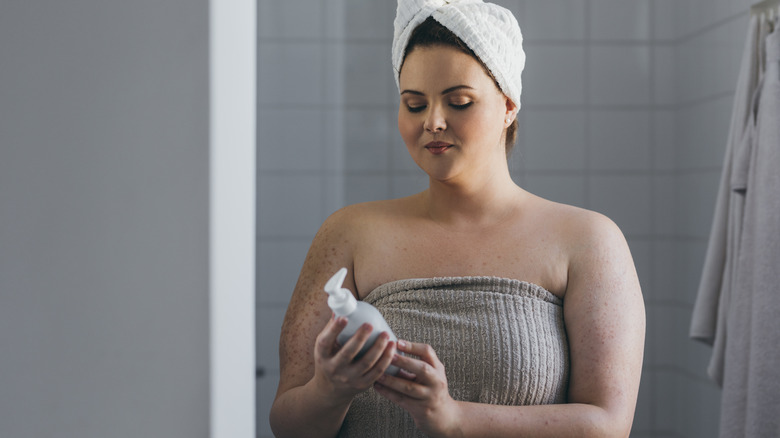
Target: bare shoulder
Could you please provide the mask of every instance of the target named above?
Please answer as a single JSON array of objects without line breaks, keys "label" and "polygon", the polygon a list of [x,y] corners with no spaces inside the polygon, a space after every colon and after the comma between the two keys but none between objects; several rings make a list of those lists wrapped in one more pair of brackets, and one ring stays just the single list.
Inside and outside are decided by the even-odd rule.
[{"label": "bare shoulder", "polygon": [[420,202],[422,198],[422,194],[418,194],[406,197],[393,199],[372,201],[352,205],[346,208],[358,213],[367,219],[375,219],[389,218],[396,219],[402,216],[406,216],[418,211],[420,206]]},{"label": "bare shoulder", "polygon": [[537,234],[547,233],[549,241],[554,242],[561,254],[561,261],[566,263],[566,295],[574,290],[586,290],[609,279],[619,277],[625,280],[630,280],[636,278],[633,262],[627,242],[622,232],[616,223],[603,214],[582,208],[554,202],[540,198],[534,198],[533,203],[535,229],[539,230]]},{"label": "bare shoulder", "polygon": [[420,205],[418,196],[413,196],[404,198],[366,202],[347,206],[339,210],[328,218],[321,232],[330,235],[331,240],[335,237],[345,243],[352,251],[353,257],[363,250],[379,250],[377,244],[390,238],[390,234],[394,234],[401,229],[420,217]]},{"label": "bare shoulder", "polygon": [[615,275],[620,275],[624,278],[635,278],[636,274],[631,253],[624,235],[616,223],[606,216],[597,212],[582,209],[578,210],[567,223],[565,230],[569,243],[570,266],[569,267],[570,277],[584,277],[594,280],[598,277],[602,278]]},{"label": "bare shoulder", "polygon": [[585,254],[604,245],[612,245],[625,246],[624,236],[618,226],[609,218],[601,213],[570,205],[559,203],[537,197],[533,201],[533,209],[536,213],[535,221],[539,226],[547,229],[556,235],[559,242],[565,249],[568,255],[572,257]]},{"label": "bare shoulder", "polygon": [[580,207],[560,203],[537,197],[535,200],[535,207],[549,224],[551,222],[557,227],[559,232],[566,233],[566,238],[573,238],[578,242],[582,237],[586,240],[602,233],[622,235],[616,224],[608,217],[600,213]]},{"label": "bare shoulder", "polygon": [[367,202],[354,204],[343,207],[333,213],[325,220],[317,234],[313,245],[337,246],[347,250],[354,250],[368,234],[372,234],[375,228],[385,222],[391,222],[398,219],[408,209],[409,201],[404,198],[400,199]]},{"label": "bare shoulder", "polygon": [[377,221],[390,221],[397,220],[412,213],[417,203],[417,195],[403,198],[373,201],[354,204],[343,207],[331,215],[326,222],[329,226],[344,227],[352,229],[376,225]]}]

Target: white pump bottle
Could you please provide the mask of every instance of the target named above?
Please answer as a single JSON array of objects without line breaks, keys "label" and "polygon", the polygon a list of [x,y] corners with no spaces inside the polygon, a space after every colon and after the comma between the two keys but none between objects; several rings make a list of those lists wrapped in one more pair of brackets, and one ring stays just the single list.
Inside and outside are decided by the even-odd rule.
[{"label": "white pump bottle", "polygon": [[[329,295],[328,304],[337,317],[346,317],[348,322],[346,326],[337,337],[338,342],[343,345],[355,334],[362,324],[371,323],[373,330],[363,347],[359,352],[358,357],[362,356],[374,343],[379,335],[383,332],[387,332],[393,342],[398,340],[379,311],[373,306],[362,301],[358,301],[350,291],[342,286],[347,274],[347,268],[341,268],[337,273],[333,275],[325,285],[324,289]],[[385,374],[396,375],[399,369],[395,366],[391,365],[386,369]]]}]

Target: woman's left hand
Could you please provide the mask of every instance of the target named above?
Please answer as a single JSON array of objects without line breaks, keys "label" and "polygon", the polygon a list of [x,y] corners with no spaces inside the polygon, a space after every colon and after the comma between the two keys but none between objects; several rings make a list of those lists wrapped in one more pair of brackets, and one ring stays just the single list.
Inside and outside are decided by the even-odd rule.
[{"label": "woman's left hand", "polygon": [[410,413],[419,429],[431,436],[449,436],[457,429],[458,413],[458,404],[449,394],[447,381],[444,366],[440,361],[432,347],[426,344],[413,343],[399,340],[397,344],[397,350],[421,358],[417,359],[406,356],[396,355],[391,363],[401,369],[397,376],[383,375],[374,385],[374,389],[381,395]]}]

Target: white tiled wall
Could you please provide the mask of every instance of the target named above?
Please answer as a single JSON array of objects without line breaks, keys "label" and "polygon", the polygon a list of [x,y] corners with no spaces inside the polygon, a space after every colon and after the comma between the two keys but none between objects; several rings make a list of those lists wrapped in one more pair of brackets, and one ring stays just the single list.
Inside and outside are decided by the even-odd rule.
[{"label": "white tiled wall", "polygon": [[[706,248],[724,152],[734,90],[746,32],[750,2],[743,0],[689,0],[681,1],[655,0],[654,51],[655,94],[657,110],[655,114],[656,165],[659,170],[654,186],[657,206],[669,192],[674,214],[657,215],[653,278],[655,287],[652,296],[647,296],[652,359],[647,365],[657,386],[655,398],[655,430],[678,437],[717,437],[719,412],[720,390],[704,373],[712,350],[703,344],[689,340],[687,335]],[[668,149],[660,149],[670,141],[674,141],[673,162],[662,158],[660,154],[670,154]]]},{"label": "white tiled wall", "polygon": [[630,1],[620,0],[591,0],[589,6],[590,30],[590,38],[595,41],[612,40],[623,42],[628,41],[646,42],[650,37],[649,29],[651,22],[649,18],[651,0],[634,0]]},{"label": "white tiled wall", "polygon": [[580,41],[584,39],[586,26],[586,0],[549,0],[545,1],[533,0],[520,0],[515,3],[507,2],[497,2],[512,10],[520,23],[526,39],[531,38],[538,40],[555,41]]},{"label": "white tiled wall", "polygon": [[[526,32],[524,36],[527,42],[524,46],[526,53],[526,67],[523,73],[523,94],[521,100],[521,107],[560,105],[583,105],[586,100],[586,85],[584,68],[587,54],[580,43],[574,44],[567,44],[561,41],[549,42],[541,41],[534,44],[531,35]],[[519,17],[518,21],[522,22],[524,17]]]},{"label": "white tiled wall", "polygon": [[[514,178],[528,190],[551,199],[601,211],[617,222],[629,239],[647,304],[648,326],[644,372],[632,437],[712,437],[717,431],[719,391],[704,375],[709,349],[688,339],[687,331],[703,259],[723,153],[733,91],[747,24],[748,0],[498,0],[515,13],[523,29],[527,56],[518,145],[510,161]],[[259,0],[259,7],[258,258],[258,364],[266,373],[258,382],[258,436],[271,437],[266,419],[278,377],[276,346],[282,317],[308,246],[323,218],[343,204],[410,194],[425,188],[427,180],[408,155],[396,127],[397,96],[389,58],[395,2],[388,0]]]},{"label": "white tiled wall", "polygon": [[617,43],[609,44],[602,44],[594,42],[590,44],[589,57],[589,88],[591,104],[600,105],[646,105],[650,103],[650,76],[652,72],[650,65],[650,57],[651,51],[648,46],[639,44],[623,45]]},{"label": "white tiled wall", "polygon": [[589,133],[588,140],[590,144],[589,154],[587,158],[591,170],[598,171],[649,171],[652,165],[651,154],[651,144],[652,140],[650,111],[643,108],[639,110],[606,110],[594,109],[589,112]]},{"label": "white tiled wall", "polygon": [[[344,73],[352,68],[347,60],[355,63],[354,53],[344,45],[344,2],[307,0],[258,0],[258,146],[257,301],[257,363],[262,375],[258,378],[257,429],[259,437],[272,437],[268,417],[279,377],[278,342],[282,320],[300,269],[312,238],[326,216],[344,203],[344,168],[356,162],[344,163],[344,151],[354,136],[344,136],[344,123],[370,123],[370,119],[356,121],[343,105],[347,99],[371,91],[352,87],[346,93]],[[372,153],[368,151],[358,161],[370,162]]]}]

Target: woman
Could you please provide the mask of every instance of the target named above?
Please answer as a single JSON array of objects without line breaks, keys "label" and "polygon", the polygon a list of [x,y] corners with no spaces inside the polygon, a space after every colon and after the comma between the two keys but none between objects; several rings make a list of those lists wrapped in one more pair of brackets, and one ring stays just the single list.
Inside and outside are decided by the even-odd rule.
[{"label": "woman", "polygon": [[[641,373],[644,332],[643,301],[630,253],[621,232],[609,219],[597,213],[544,200],[519,188],[511,179],[506,158],[514,141],[524,59],[518,23],[506,9],[479,1],[400,0],[396,17],[393,61],[400,92],[399,130],[413,159],[429,176],[429,189],[407,198],[352,205],[328,217],[313,241],[287,311],[280,344],[281,372],[279,387],[271,413],[271,424],[276,436],[599,436],[629,436]],[[396,344],[384,333],[364,355],[356,357],[372,328],[366,326],[342,346],[335,339],[346,323],[328,309],[323,284],[343,265],[350,271],[343,285],[381,310],[398,337]],[[383,374],[390,363],[403,370],[396,376]]]}]

